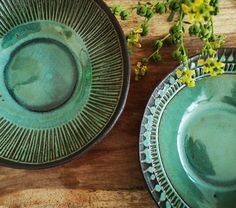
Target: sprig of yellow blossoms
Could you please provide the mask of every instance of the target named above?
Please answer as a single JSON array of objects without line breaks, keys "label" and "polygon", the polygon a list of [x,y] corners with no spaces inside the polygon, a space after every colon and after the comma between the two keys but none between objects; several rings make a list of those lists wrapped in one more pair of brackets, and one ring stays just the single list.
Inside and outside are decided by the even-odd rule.
[{"label": "sprig of yellow blossoms", "polygon": [[[214,34],[214,28],[212,18],[213,15],[217,15],[219,11],[219,0],[160,0],[162,1],[154,0],[152,2],[144,3],[140,3],[136,6],[126,10],[119,6],[112,7],[113,14],[120,16],[122,20],[129,19],[133,11],[136,10],[137,15],[143,17],[143,23],[133,30],[127,36],[127,40],[128,46],[131,52],[133,47],[141,48],[141,44],[140,41],[141,37],[147,35],[149,30],[149,20],[156,14],[165,14],[169,9],[170,13],[169,21],[177,20],[170,29],[168,34],[164,38],[156,40],[154,45],[155,51],[150,56],[142,58],[137,64],[135,70],[135,79],[139,80],[148,73],[148,65],[150,61],[159,62],[161,59],[160,51],[165,41],[167,41],[172,44],[177,45],[177,49],[173,52],[173,57],[181,62],[183,65],[182,69],[177,70],[176,75],[179,83],[184,84],[190,87],[195,87],[195,78],[194,80],[195,73],[194,69],[190,69],[188,65],[188,51],[184,44],[184,40],[187,27],[190,35],[191,36],[195,36],[199,38],[203,41],[204,45],[201,51],[203,57],[207,57],[209,58],[199,60],[199,64],[203,65],[203,71],[210,74],[211,76],[215,76],[224,73],[224,64],[216,60],[217,50],[224,43],[225,37]],[[176,14],[177,18],[173,18]]]},{"label": "sprig of yellow blossoms", "polygon": [[211,14],[212,11],[214,11],[214,7],[210,5],[211,1],[209,0],[194,0],[194,2],[190,1],[186,1],[186,3],[181,4],[181,5],[183,12],[189,16],[189,22],[201,22],[204,18],[208,18]]},{"label": "sprig of yellow blossoms", "polygon": [[190,87],[195,87],[195,81],[193,77],[195,74],[195,72],[186,67],[182,68],[184,69],[178,70],[177,69],[176,74],[178,78],[178,82],[181,84],[185,84]]},{"label": "sprig of yellow blossoms", "polygon": [[197,62],[199,63],[197,64],[204,65],[203,70],[204,73],[208,73],[212,76],[216,76],[224,73],[224,68],[225,64],[216,60],[215,58],[209,58],[206,60],[201,59]]},{"label": "sprig of yellow blossoms", "polygon": [[134,46],[138,48],[141,48],[142,46],[140,42],[141,33],[143,32],[143,29],[139,27],[139,28],[136,29],[131,31],[131,33],[127,36],[127,40],[128,48],[130,49]]}]

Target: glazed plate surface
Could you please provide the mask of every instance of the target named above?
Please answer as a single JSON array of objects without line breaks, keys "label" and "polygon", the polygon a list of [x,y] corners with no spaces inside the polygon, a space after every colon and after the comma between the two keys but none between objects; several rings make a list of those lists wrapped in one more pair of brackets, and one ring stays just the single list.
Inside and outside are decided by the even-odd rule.
[{"label": "glazed plate surface", "polygon": [[106,5],[100,0],[4,0],[0,2],[1,15],[0,20],[0,142],[0,164],[23,168],[38,168],[49,167],[63,163],[76,157],[90,148],[109,132],[121,113],[126,99],[129,83],[129,63],[125,41],[122,30]]},{"label": "glazed plate surface", "polygon": [[197,64],[199,56],[192,58],[189,62],[190,67],[196,71],[196,88],[191,88],[178,84],[176,80],[175,71],[166,78],[155,90],[150,99],[145,112],[141,128],[140,139],[140,157],[142,170],[150,191],[157,204],[161,207],[174,207],[209,208],[236,208],[236,153],[235,149],[236,143],[236,130],[235,126],[236,118],[236,49],[220,49],[217,58],[225,63],[225,73],[217,77],[211,77],[207,74],[203,73],[202,66]]}]

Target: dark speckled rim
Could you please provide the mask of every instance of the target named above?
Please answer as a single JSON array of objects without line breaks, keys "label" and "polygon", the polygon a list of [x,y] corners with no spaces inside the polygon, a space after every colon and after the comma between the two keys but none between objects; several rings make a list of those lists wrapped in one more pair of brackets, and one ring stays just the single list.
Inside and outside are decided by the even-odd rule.
[{"label": "dark speckled rim", "polygon": [[13,168],[24,169],[42,169],[54,167],[60,165],[62,165],[71,161],[77,159],[90,150],[106,136],[112,129],[121,115],[124,109],[126,102],[128,94],[130,82],[130,63],[127,46],[125,37],[122,29],[118,21],[117,20],[111,12],[109,7],[101,0],[94,0],[101,8],[106,13],[114,27],[118,35],[120,43],[123,59],[123,70],[124,68],[123,85],[122,90],[119,102],[115,111],[109,122],[99,135],[91,142],[89,144],[72,155],[71,155],[64,159],[45,164],[31,164],[33,165],[25,164],[19,164],[19,165],[14,162],[12,162],[2,159],[0,159],[0,165]]}]

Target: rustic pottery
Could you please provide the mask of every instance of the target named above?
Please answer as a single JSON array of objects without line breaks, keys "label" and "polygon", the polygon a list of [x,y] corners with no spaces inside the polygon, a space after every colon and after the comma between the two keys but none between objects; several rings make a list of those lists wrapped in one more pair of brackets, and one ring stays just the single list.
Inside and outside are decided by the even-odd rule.
[{"label": "rustic pottery", "polygon": [[198,208],[236,208],[236,153],[235,149],[236,145],[236,130],[235,126],[236,118],[236,49],[220,49],[217,55],[217,59],[225,63],[225,74],[215,77],[211,77],[202,70],[202,66],[198,64],[199,56],[193,57],[189,62],[189,66],[196,71],[196,88],[190,88],[178,83],[175,74],[179,67],[174,72],[167,76],[163,82],[155,89],[149,101],[143,117],[140,136],[140,160],[143,174],[149,189],[156,203],[162,208],[166,207],[169,208],[185,207]]}]

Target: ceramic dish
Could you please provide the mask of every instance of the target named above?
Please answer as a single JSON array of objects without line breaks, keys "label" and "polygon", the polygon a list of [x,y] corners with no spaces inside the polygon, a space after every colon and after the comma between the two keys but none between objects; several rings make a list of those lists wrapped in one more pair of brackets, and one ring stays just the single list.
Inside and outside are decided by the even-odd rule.
[{"label": "ceramic dish", "polygon": [[222,49],[218,51],[217,58],[225,63],[225,73],[217,77],[211,77],[207,74],[203,73],[202,66],[197,64],[198,60],[201,56],[194,57],[189,62],[190,67],[195,70],[196,88],[190,88],[180,84],[176,80],[175,71],[167,77],[154,91],[148,103],[142,123],[140,137],[140,158],[143,174],[149,189],[155,201],[161,208],[166,207],[171,208],[183,207],[200,208],[236,208],[236,153],[235,149],[236,145],[236,130],[235,126],[236,120],[236,49]]},{"label": "ceramic dish", "polygon": [[78,156],[90,148],[108,133],[118,118],[123,108],[127,95],[129,83],[129,61],[124,37],[121,28],[107,6],[100,0],[4,0],[0,2],[0,62],[0,149],[0,164],[21,168],[43,168],[61,164]]}]

